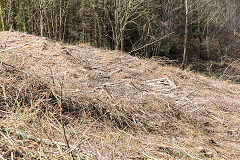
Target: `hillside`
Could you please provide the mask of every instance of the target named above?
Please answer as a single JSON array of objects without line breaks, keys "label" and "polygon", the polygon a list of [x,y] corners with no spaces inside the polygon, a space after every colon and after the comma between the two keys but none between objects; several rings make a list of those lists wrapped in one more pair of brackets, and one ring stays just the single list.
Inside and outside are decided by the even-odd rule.
[{"label": "hillside", "polygon": [[163,62],[137,58],[120,52],[94,48],[84,44],[80,44],[75,46],[52,41],[44,38],[17,32],[0,32],[0,148],[0,159],[53,159],[130,159],[134,160],[147,159],[240,159],[240,85],[203,76],[166,65]]}]

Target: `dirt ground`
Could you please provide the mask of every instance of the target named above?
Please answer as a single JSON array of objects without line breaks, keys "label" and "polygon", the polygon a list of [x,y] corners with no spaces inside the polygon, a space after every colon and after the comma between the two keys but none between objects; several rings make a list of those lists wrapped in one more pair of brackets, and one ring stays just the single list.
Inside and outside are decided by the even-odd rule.
[{"label": "dirt ground", "polygon": [[0,140],[0,156],[7,158],[16,157],[16,159],[136,159],[240,159],[240,85],[202,76],[198,74],[166,65],[160,60],[156,61],[134,57],[120,52],[94,48],[85,44],[71,45],[52,41],[44,38],[17,32],[0,32],[0,125],[1,129]]}]

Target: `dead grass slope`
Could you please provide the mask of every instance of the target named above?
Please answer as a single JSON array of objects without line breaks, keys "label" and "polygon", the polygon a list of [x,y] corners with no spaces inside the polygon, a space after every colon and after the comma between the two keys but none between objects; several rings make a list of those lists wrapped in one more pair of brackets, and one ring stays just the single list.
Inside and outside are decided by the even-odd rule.
[{"label": "dead grass slope", "polygon": [[228,82],[204,77],[190,72],[182,71],[177,68],[161,65],[157,62],[138,58],[114,51],[93,48],[84,44],[73,46],[48,40],[43,38],[16,32],[0,32],[0,129],[0,158],[29,159],[154,159],[240,159],[240,153],[240,113],[240,86]]}]

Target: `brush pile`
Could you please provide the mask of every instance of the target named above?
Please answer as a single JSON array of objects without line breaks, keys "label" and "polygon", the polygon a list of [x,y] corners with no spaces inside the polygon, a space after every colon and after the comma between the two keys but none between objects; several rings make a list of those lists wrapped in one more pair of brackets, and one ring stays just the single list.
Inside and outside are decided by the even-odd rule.
[{"label": "brush pile", "polygon": [[0,143],[0,154],[1,158],[28,159],[127,159],[159,159],[163,158],[172,159],[180,158],[195,159],[211,158],[216,159],[226,159],[239,158],[240,154],[239,146],[240,104],[240,86],[223,81],[208,78],[189,72],[184,72],[174,67],[160,65],[157,61],[141,59],[119,52],[93,48],[84,44],[74,46],[48,40],[43,38],[16,32],[0,32]]}]

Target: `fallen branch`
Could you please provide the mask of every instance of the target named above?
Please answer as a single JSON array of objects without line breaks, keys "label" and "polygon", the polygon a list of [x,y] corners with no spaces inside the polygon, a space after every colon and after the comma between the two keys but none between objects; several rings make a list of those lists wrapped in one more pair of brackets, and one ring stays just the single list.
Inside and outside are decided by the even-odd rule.
[{"label": "fallen branch", "polygon": [[24,71],[20,69],[19,69],[16,67],[12,65],[6,63],[2,61],[0,61],[0,65],[6,66],[10,67],[16,71],[24,73],[27,75],[31,75],[31,74]]},{"label": "fallen branch", "polygon": [[174,33],[174,32],[171,33],[157,40],[147,44],[139,48],[133,50],[127,53],[130,54],[131,54],[131,53],[142,49],[157,42],[162,40],[168,37]]},{"label": "fallen branch", "polygon": [[149,159],[154,160],[161,160],[159,159],[149,155],[146,153],[142,151],[143,152],[141,153]]},{"label": "fallen branch", "polygon": [[12,43],[20,40],[18,39],[14,39],[16,40],[8,40],[0,42],[0,44],[3,44],[6,43],[4,44],[8,43]]},{"label": "fallen branch", "polygon": [[30,43],[27,43],[23,44],[19,46],[13,47],[3,50],[0,51],[0,53],[3,52],[10,50],[11,50],[15,49],[20,48],[29,44]]},{"label": "fallen branch", "polygon": [[[2,133],[11,132],[9,133],[14,133],[19,137],[34,141],[38,143],[42,143],[46,145],[55,147],[60,146],[62,150],[68,150],[68,146],[65,145],[67,144],[59,142],[47,139],[44,139],[40,138],[30,135],[28,135],[22,132],[18,131],[14,132],[8,129],[7,128],[6,126],[2,126],[1,125],[0,130]],[[84,139],[81,143],[83,143],[85,141],[89,139],[90,138],[88,138]],[[70,147],[74,148],[73,147],[76,149],[76,147],[70,145]]]}]

